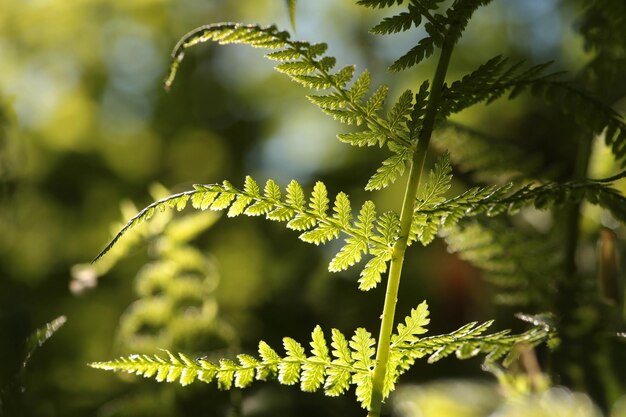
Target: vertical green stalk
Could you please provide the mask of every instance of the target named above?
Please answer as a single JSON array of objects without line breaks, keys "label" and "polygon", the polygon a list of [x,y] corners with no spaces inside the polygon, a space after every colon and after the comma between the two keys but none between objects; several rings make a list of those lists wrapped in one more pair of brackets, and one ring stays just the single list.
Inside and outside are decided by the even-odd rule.
[{"label": "vertical green stalk", "polygon": [[376,364],[373,375],[372,384],[372,395],[368,417],[379,417],[381,412],[384,384],[390,351],[390,341],[393,328],[399,286],[404,257],[406,249],[420,181],[426,155],[437,115],[439,100],[455,41],[446,35],[441,51],[438,63],[431,87],[429,99],[421,130],[419,134],[416,148],[411,163],[410,172],[405,191],[400,220],[400,236],[394,245],[388,278],[376,356]]}]

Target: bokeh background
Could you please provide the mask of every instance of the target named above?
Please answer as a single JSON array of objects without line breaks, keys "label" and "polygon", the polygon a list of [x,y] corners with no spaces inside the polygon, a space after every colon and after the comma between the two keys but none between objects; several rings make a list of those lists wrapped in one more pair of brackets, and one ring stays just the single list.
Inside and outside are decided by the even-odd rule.
[{"label": "bokeh background", "polygon": [[[284,186],[292,178],[310,186],[315,180],[325,180],[332,194],[344,189],[355,202],[372,198],[382,210],[399,208],[403,183],[372,196],[362,188],[385,152],[352,148],[337,141],[334,134],[348,130],[321,113],[304,98],[307,91],[276,72],[260,51],[241,46],[202,46],[190,51],[169,94],[162,87],[173,46],[182,35],[201,24],[230,21],[291,26],[284,1],[275,0],[4,0],[0,9],[0,344],[2,387],[19,370],[23,343],[34,329],[63,314],[68,323],[32,357],[11,412],[28,416],[220,416],[242,408],[247,415],[361,415],[351,393],[342,399],[301,393],[295,388],[260,383],[245,392],[223,393],[201,384],[184,389],[88,369],[87,363],[137,351],[156,354],[159,348],[180,348],[197,355],[252,351],[260,338],[277,347],[284,335],[305,341],[315,324],[349,333],[360,325],[377,334],[383,287],[361,294],[356,288],[355,271],[331,275],[325,268],[336,247],[314,247],[303,243],[281,225],[248,218],[232,220],[204,213],[168,215],[143,228],[138,238],[104,266],[85,266],[106,244],[113,230],[137,210],[165,193],[186,190],[194,183],[241,182],[247,173],[262,181],[271,177]],[[599,81],[584,77],[584,70],[595,54],[586,50],[578,28],[583,2],[559,0],[502,0],[479,11],[457,49],[449,75],[452,80],[499,53],[534,64],[554,59],[554,70],[566,70],[613,105],[624,95],[624,77]],[[389,74],[385,68],[422,36],[420,31],[382,38],[366,33],[384,15],[346,1],[300,0],[297,11],[296,38],[328,43],[339,64],[357,64],[357,69],[370,68],[375,83],[388,83],[392,97],[432,76],[432,62],[399,74]],[[493,307],[490,288],[481,281],[479,272],[446,251],[438,241],[425,249],[411,251],[405,267],[398,314],[402,316],[424,299],[430,300],[433,331],[450,331],[469,321],[498,318],[498,329],[517,325],[510,309]],[[545,104],[524,95],[520,100],[479,107],[455,116],[455,120],[543,151],[543,167],[567,173],[575,151],[558,140],[577,128]],[[419,384],[449,378],[479,378],[481,385],[439,385],[401,392],[399,412],[411,413],[405,402],[424,397],[434,403],[443,390],[463,398],[486,398],[477,415],[497,401],[490,374],[481,373],[479,360],[462,363],[449,360],[433,366],[420,363],[405,379]],[[615,167],[599,141],[590,170],[594,176],[611,175]],[[183,255],[198,261],[186,285],[172,284]],[[165,306],[147,302],[156,295],[149,277],[151,273],[174,302]],[[588,211],[584,231],[592,238],[602,221],[598,212]],[[447,415],[464,415],[452,407]],[[171,333],[183,327],[187,336]],[[191,308],[196,316],[181,318]]]}]

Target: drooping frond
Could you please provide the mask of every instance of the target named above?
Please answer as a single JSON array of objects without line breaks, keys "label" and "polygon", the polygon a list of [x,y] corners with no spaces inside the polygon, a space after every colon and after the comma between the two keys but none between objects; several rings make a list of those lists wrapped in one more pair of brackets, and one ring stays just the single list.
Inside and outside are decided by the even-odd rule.
[{"label": "drooping frond", "polygon": [[155,379],[160,382],[178,382],[182,385],[187,385],[197,380],[207,383],[216,381],[219,389],[244,388],[256,380],[277,379],[280,384],[293,385],[299,383],[302,391],[311,392],[322,389],[327,396],[337,396],[343,394],[351,384],[356,386],[356,396],[364,408],[368,408],[371,395],[371,380],[374,363],[374,349],[375,341],[369,332],[362,328],[357,329],[349,342],[342,333],[333,328],[330,349],[322,329],[318,326],[313,330],[310,355],[307,355],[303,346],[293,339],[287,337],[282,340],[285,353],[282,357],[265,342],[261,341],[258,347],[259,357],[243,354],[238,355],[236,360],[222,359],[214,363],[204,358],[192,359],[181,353],[176,354],[166,351],[166,355],[135,355],[111,361],[93,363],[89,366],[99,369],[132,373]]},{"label": "drooping frond", "polygon": [[367,200],[362,206],[356,220],[352,220],[352,208],[346,193],[340,193],[336,196],[333,207],[333,213],[329,215],[330,202],[327,190],[323,183],[317,182],[308,201],[301,186],[294,180],[286,188],[284,198],[280,187],[272,180],[268,180],[263,191],[251,177],[246,177],[243,189],[238,189],[226,181],[220,185],[196,185],[195,190],[177,194],[153,203],[141,211],[122,228],[107,247],[98,255],[97,260],[111,249],[123,235],[137,225],[149,219],[158,211],[162,211],[168,208],[184,209],[190,201],[194,209],[204,210],[209,209],[217,211],[226,210],[229,217],[241,215],[256,216],[264,215],[269,220],[287,222],[287,227],[300,232],[300,240],[318,245],[339,238],[343,232],[347,237],[344,245],[330,263],[329,270],[334,272],[344,270],[360,261],[364,255],[370,254],[374,257],[367,263],[359,281],[361,290],[372,289],[381,279],[381,274],[386,271],[392,248],[398,234],[399,220],[397,215],[387,213],[381,217],[377,216],[374,204]]},{"label": "drooping frond", "polygon": [[371,187],[381,188],[390,184],[401,174],[405,161],[402,155],[407,154],[412,148],[412,131],[416,130],[419,126],[415,118],[411,132],[407,127],[413,93],[409,91],[402,94],[392,108],[386,115],[382,112],[389,89],[384,85],[375,89],[371,89],[371,80],[368,72],[364,71],[354,79],[355,73],[355,66],[348,66],[335,71],[336,58],[324,55],[328,45],[323,43],[311,44],[307,42],[291,40],[288,33],[279,31],[274,26],[266,27],[227,23],[223,23],[200,27],[183,37],[174,50],[172,63],[166,86],[170,86],[174,80],[178,66],[182,61],[186,49],[200,43],[212,41],[222,44],[240,43],[257,47],[277,50],[267,54],[266,58],[279,62],[275,69],[289,76],[292,80],[309,88],[326,91],[308,96],[309,100],[324,112],[340,122],[363,127],[361,131],[352,133],[337,135],[341,141],[357,146],[388,145],[393,154],[383,165],[382,172],[376,174]]},{"label": "drooping frond", "polygon": [[[564,204],[586,200],[593,204],[598,205],[606,209],[619,221],[626,222],[626,198],[617,190],[608,186],[606,180],[588,180],[562,183],[549,183],[541,185],[528,184],[514,190],[514,184],[510,183],[502,186],[475,187],[457,196],[435,204],[428,207],[428,201],[419,200],[416,206],[411,227],[410,241],[416,239],[425,244],[429,244],[440,226],[449,227],[454,225],[462,218],[483,213],[493,216],[506,212],[513,213],[525,206],[531,205],[539,209],[546,209]],[[621,178],[622,174],[611,179]]]},{"label": "drooping frond", "polygon": [[549,236],[545,236],[538,233],[523,232],[495,219],[486,222],[479,219],[462,222],[453,227],[444,229],[443,234],[449,249],[458,253],[459,257],[471,263],[482,270],[485,279],[497,287],[498,293],[495,299],[498,303],[509,305],[540,306],[544,305],[554,298],[555,283],[560,281],[562,273],[561,256],[557,241]]}]

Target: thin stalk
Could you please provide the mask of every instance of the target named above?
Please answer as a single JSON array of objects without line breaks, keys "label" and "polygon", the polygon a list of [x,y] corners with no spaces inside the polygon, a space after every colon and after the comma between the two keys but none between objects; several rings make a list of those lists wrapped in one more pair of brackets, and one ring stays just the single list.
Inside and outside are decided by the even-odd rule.
[{"label": "thin stalk", "polygon": [[441,51],[438,63],[431,87],[430,96],[416,148],[411,163],[410,172],[405,191],[400,220],[400,237],[396,242],[393,249],[388,278],[376,356],[376,363],[372,380],[372,395],[368,417],[379,417],[381,412],[385,379],[390,351],[390,344],[394,321],[399,286],[404,257],[407,246],[411,224],[425,159],[437,115],[439,100],[455,41],[446,35]]}]

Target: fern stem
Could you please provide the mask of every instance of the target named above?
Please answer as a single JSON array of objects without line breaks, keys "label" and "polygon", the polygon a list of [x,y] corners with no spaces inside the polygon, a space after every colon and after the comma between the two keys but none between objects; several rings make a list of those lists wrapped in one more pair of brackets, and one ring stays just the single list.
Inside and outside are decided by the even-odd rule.
[{"label": "fern stem", "polygon": [[438,110],[440,96],[454,45],[454,38],[446,35],[442,47],[431,89],[430,96],[416,148],[412,159],[410,172],[405,191],[400,220],[400,236],[394,246],[390,265],[376,356],[376,364],[373,375],[372,384],[372,395],[368,417],[380,417],[384,392],[384,385],[390,351],[390,345],[402,268],[417,196],[426,155],[431,138]]}]

